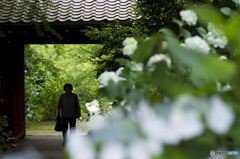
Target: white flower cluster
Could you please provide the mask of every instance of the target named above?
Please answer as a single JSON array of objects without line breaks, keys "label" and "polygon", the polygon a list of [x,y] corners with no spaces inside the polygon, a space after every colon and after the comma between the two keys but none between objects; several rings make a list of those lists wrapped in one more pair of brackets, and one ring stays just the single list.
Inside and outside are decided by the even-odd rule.
[{"label": "white flower cluster", "polygon": [[231,91],[232,89],[231,85],[228,83],[224,85],[218,81],[217,80],[216,85],[217,91],[224,92]]},{"label": "white flower cluster", "polygon": [[104,121],[104,117],[100,115],[95,115],[91,117],[89,121],[89,125],[91,129],[97,129],[101,128],[105,126],[104,123],[105,125]]},{"label": "white flower cluster", "polygon": [[123,50],[123,54],[126,55],[132,55],[137,48],[137,44],[138,44],[136,40],[132,37],[127,37],[123,42],[123,46],[124,46]]},{"label": "white flower cluster", "polygon": [[193,36],[195,37],[190,37],[186,39],[185,38],[185,43],[180,46],[182,46],[188,49],[203,53],[204,54],[208,54],[210,50],[210,48],[207,42],[200,37],[198,36]]},{"label": "white flower cluster", "polygon": [[228,44],[228,40],[223,31],[217,28],[211,23],[210,24],[209,22],[208,27],[209,32],[207,34],[207,38],[206,38],[210,45],[211,43],[215,48],[219,47],[220,48],[226,48],[224,47]]},{"label": "white flower cluster", "polygon": [[117,83],[122,80],[124,79],[118,76],[121,74],[121,73],[123,69],[122,67],[120,68],[115,72],[111,71],[111,72],[106,71],[99,76],[98,78],[99,84],[100,82],[99,88],[103,88],[103,87],[107,86],[110,81],[114,81],[112,82]]},{"label": "white flower cluster", "polygon": [[229,129],[233,123],[235,119],[235,116],[233,110],[228,107],[219,97],[216,96],[212,98],[210,102],[210,106],[207,112],[206,117],[207,124],[210,129],[215,133],[218,134],[225,134]]},{"label": "white flower cluster", "polygon": [[[115,159],[148,159],[155,155],[161,155],[165,145],[174,145],[179,144],[181,140],[189,140],[201,135],[204,131],[204,125],[201,117],[205,117],[208,128],[217,134],[225,134],[229,129],[233,123],[235,118],[233,111],[218,96],[214,96],[209,100],[199,100],[187,95],[181,95],[175,102],[157,107],[152,107],[145,101],[143,101],[129,113],[129,116],[124,116],[122,111],[115,111],[112,117],[107,119],[104,128],[91,132],[90,137],[78,139],[73,137],[67,145],[67,148],[73,158],[84,159],[94,159],[96,156],[95,146],[100,144],[101,146],[98,152],[99,159],[111,159],[113,155]],[[78,149],[83,148],[80,154],[76,149]]]},{"label": "white flower cluster", "polygon": [[168,47],[168,43],[165,41],[162,42],[162,47],[163,49],[167,49]]},{"label": "white flower cluster", "polygon": [[196,13],[194,11],[190,10],[184,10],[180,12],[181,19],[187,23],[187,24],[191,26],[192,25],[196,25],[197,19]]},{"label": "white flower cluster", "polygon": [[162,61],[166,62],[167,65],[170,69],[171,65],[171,59],[165,55],[163,54],[156,54],[152,56],[151,56],[148,61],[147,64],[148,66],[152,66],[154,63],[158,63],[158,62]]},{"label": "white flower cluster", "polygon": [[143,63],[138,63],[134,61],[131,61],[130,65],[130,69],[133,71],[138,71],[139,72],[143,71]]}]

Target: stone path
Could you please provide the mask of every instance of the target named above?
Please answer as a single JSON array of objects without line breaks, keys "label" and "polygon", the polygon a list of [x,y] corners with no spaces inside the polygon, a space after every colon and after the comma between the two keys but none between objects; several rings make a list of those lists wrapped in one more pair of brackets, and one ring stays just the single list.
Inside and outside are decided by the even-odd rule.
[{"label": "stone path", "polygon": [[[27,134],[26,138],[17,142],[17,147],[13,149],[12,150],[11,157],[9,158],[14,159],[66,159],[66,155],[64,151],[64,148],[62,148],[62,140],[63,142],[62,133],[60,132],[56,132],[52,134],[38,135],[33,135]],[[88,123],[86,122],[77,122],[76,126],[77,128],[77,132],[76,130],[77,135],[86,135],[90,129]]]}]

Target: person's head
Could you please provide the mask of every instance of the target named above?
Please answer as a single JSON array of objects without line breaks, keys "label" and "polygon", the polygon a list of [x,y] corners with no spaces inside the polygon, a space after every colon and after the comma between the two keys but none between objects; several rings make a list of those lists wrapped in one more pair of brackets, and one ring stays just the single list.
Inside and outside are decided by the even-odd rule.
[{"label": "person's head", "polygon": [[70,94],[72,92],[73,88],[73,86],[72,85],[68,83],[69,84],[65,84],[64,87],[64,91],[68,94]]}]

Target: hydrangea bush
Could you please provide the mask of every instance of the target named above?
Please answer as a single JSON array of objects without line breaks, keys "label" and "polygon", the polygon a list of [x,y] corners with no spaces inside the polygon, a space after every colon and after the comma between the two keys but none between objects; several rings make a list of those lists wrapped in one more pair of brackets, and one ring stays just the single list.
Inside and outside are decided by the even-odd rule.
[{"label": "hydrangea bush", "polygon": [[[147,38],[140,38],[128,37],[123,42],[123,54],[128,56],[129,59],[122,58],[117,61],[123,66],[115,72],[105,72],[98,78],[100,85],[100,92],[109,97],[118,99],[118,107],[111,116],[103,120],[99,118],[97,121],[101,121],[101,126],[93,130],[86,136],[72,136],[67,148],[71,158],[86,159],[92,159],[96,158],[103,159],[172,159],[215,158],[209,155],[211,150],[223,150],[228,151],[239,150],[238,143],[240,143],[239,132],[239,112],[240,94],[239,92],[240,84],[238,80],[240,76],[238,69],[240,66],[240,45],[237,45],[240,41],[238,32],[240,24],[238,19],[239,15],[236,11],[227,12],[223,8],[221,13],[213,8],[193,8],[193,10],[187,10],[180,12],[182,20],[174,20],[179,26],[181,35],[177,35],[167,28],[160,29],[158,34],[152,36]],[[198,34],[193,35],[185,29],[185,25],[196,25],[198,19],[201,25],[197,30]],[[227,156],[220,156],[226,159]],[[83,149],[79,154],[79,149]]]}]

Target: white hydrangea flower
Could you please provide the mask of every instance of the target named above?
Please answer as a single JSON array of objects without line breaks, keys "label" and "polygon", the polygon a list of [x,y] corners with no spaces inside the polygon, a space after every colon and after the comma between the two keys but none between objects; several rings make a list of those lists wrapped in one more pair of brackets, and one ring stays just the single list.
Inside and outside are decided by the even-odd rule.
[{"label": "white hydrangea flower", "polygon": [[130,159],[148,159],[152,157],[154,155],[158,155],[162,153],[163,149],[162,145],[161,145],[156,142],[148,140],[144,140],[140,139],[131,142],[128,148],[128,155]]},{"label": "white hydrangea flower", "polygon": [[233,90],[232,89],[231,85],[228,83],[222,87],[222,91],[225,92]]},{"label": "white hydrangea flower", "polygon": [[115,83],[117,83],[119,81],[119,77],[118,76],[115,72],[110,72],[106,71],[100,75],[98,79],[99,83],[100,83],[99,88],[101,88],[107,86],[110,80],[111,80]]},{"label": "white hydrangea flower", "polygon": [[117,75],[119,76],[122,72],[123,69],[124,71],[124,67],[120,67],[116,72]]},{"label": "white hydrangea flower", "polygon": [[174,125],[169,125],[168,121],[162,117],[156,115],[154,111],[150,108],[149,104],[144,101],[142,101],[139,106],[139,111],[138,109],[137,115],[140,121],[139,121],[142,131],[150,141],[151,140],[158,142],[160,144],[170,144],[175,145],[179,143],[181,139],[179,133],[174,130],[176,129],[172,126]]},{"label": "white hydrangea flower", "polygon": [[209,31],[207,35],[207,38],[206,38],[210,45],[211,43],[215,48],[219,47],[220,48],[226,48],[224,47],[228,44],[228,40],[223,31],[214,26],[212,23],[209,23],[208,25],[208,29]]},{"label": "white hydrangea flower", "polygon": [[126,157],[126,151],[124,147],[121,143],[117,142],[108,142],[106,145],[105,143],[99,154],[100,158],[101,159],[125,159]]},{"label": "white hydrangea flower", "polygon": [[225,56],[221,56],[220,55],[219,60],[227,60],[227,57]]},{"label": "white hydrangea flower", "polygon": [[168,113],[167,118],[162,118],[164,117],[158,115],[150,108],[149,104],[143,101],[140,103],[139,108],[137,115],[141,119],[140,125],[143,132],[149,140],[153,140],[163,144],[169,144],[174,145],[178,144],[181,140],[185,139],[187,140],[192,139],[202,134],[204,130],[204,127],[201,118],[201,114],[203,114],[205,110],[203,105],[201,105],[195,100],[191,97],[186,95],[180,97],[172,104],[171,109]]},{"label": "white hydrangea flower", "polygon": [[[72,135],[69,137],[69,141],[67,142],[66,149],[69,153],[71,159],[94,159],[95,157],[95,149],[93,145],[87,136],[80,136]],[[79,153],[79,150],[81,150],[81,153]]]},{"label": "white hydrangea flower", "polygon": [[180,45],[181,47],[186,48],[186,44],[185,43],[181,43]]},{"label": "white hydrangea flower", "polygon": [[163,49],[167,49],[168,47],[168,43],[166,41],[162,41],[162,47]]},{"label": "white hydrangea flower", "polygon": [[127,37],[123,42],[123,46],[130,45],[137,45],[137,41],[132,37]]},{"label": "white hydrangea flower", "polygon": [[204,127],[202,123],[201,118],[197,113],[189,112],[185,112],[182,110],[174,109],[169,118],[169,125],[173,125],[172,126],[175,132],[178,133],[181,139],[192,139],[202,134],[204,130]]},{"label": "white hydrangea flower", "polygon": [[161,61],[165,61],[168,67],[170,68],[171,66],[171,59],[165,55],[163,54],[156,54],[150,57],[148,62],[147,63],[148,66],[150,66],[155,63],[157,63]]},{"label": "white hydrangea flower", "polygon": [[221,98],[217,96],[213,96],[211,100],[209,104],[210,104],[209,108],[206,115],[206,121],[208,126],[214,133],[219,134],[223,134],[227,132],[233,123],[235,119],[235,116],[233,110],[223,102]]},{"label": "white hydrangea flower", "polygon": [[129,68],[133,71],[143,71],[143,64],[142,63],[138,63],[134,61],[131,61],[131,68]]},{"label": "white hydrangea flower", "polygon": [[105,126],[105,124],[104,117],[100,115],[95,115],[91,117],[89,121],[90,128],[93,129],[99,129]]},{"label": "white hydrangea flower", "polygon": [[130,55],[134,53],[134,52],[137,48],[137,41],[132,37],[127,37],[123,42],[123,46],[124,46],[123,50],[123,54],[126,55]]},{"label": "white hydrangea flower", "polygon": [[126,55],[132,55],[137,48],[137,45],[128,45],[124,46],[123,50],[123,54]]},{"label": "white hydrangea flower", "polygon": [[196,13],[194,11],[190,10],[184,10],[180,12],[181,19],[187,23],[187,24],[191,26],[192,25],[196,25],[197,19]]},{"label": "white hydrangea flower", "polygon": [[201,37],[197,36],[195,36],[193,37],[187,38],[185,41],[185,48],[193,50],[206,54],[208,54],[210,50],[210,48],[205,40],[204,41]]}]

